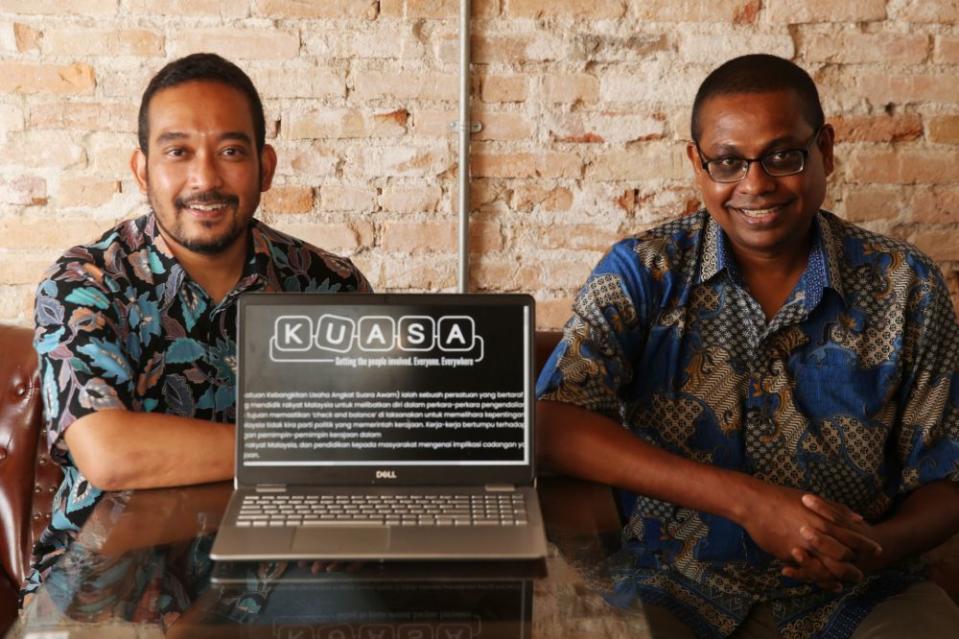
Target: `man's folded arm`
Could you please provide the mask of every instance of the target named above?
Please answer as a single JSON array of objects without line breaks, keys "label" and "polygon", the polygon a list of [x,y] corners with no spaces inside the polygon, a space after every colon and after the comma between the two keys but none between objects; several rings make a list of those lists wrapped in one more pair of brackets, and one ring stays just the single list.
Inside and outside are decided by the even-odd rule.
[{"label": "man's folded arm", "polygon": [[136,412],[119,409],[104,409],[80,417],[62,434],[78,470],[95,486],[104,490],[118,490],[186,485],[225,480],[233,477],[235,453],[235,427],[231,425],[165,414]]},{"label": "man's folded arm", "polygon": [[831,522],[803,505],[801,491],[768,483],[744,473],[690,460],[642,441],[615,421],[600,414],[563,402],[540,400],[537,404],[537,456],[544,468],[623,488],[663,501],[724,517],[740,525],[762,549],[783,561],[793,562],[793,548],[799,547],[814,550],[800,532],[805,526],[820,531],[829,541],[828,549],[842,578],[854,579],[859,571],[850,562],[852,557],[873,554],[879,550],[877,542],[870,536]]}]

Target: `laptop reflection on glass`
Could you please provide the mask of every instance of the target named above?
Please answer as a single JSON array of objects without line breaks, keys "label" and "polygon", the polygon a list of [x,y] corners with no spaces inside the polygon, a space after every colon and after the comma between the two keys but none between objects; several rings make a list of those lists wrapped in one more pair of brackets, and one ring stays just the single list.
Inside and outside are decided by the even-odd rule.
[{"label": "laptop reflection on glass", "polygon": [[210,555],[218,560],[315,559],[394,560],[437,560],[532,559],[546,557],[546,544],[539,504],[533,484],[533,299],[524,295],[402,295],[254,294],[241,297],[239,309],[236,486]]}]

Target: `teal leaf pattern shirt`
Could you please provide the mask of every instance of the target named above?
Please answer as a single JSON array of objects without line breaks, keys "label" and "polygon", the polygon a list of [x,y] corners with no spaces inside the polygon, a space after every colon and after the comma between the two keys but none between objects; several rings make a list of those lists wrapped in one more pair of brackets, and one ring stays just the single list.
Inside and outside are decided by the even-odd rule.
[{"label": "teal leaf pattern shirt", "polygon": [[[218,305],[187,275],[160,234],[153,213],[120,223],[92,244],[71,248],[53,265],[37,289],[35,312],[35,347],[39,357],[47,441],[53,459],[63,467],[64,479],[54,498],[51,522],[35,546],[32,568],[21,595],[35,591],[58,558],[68,547],[104,492],[90,484],[74,464],[62,435],[77,419],[101,409],[116,408],[139,412],[159,412],[222,423],[235,422],[236,329],[238,296],[247,292],[370,292],[369,282],[351,262],[277,231],[254,219],[251,223],[246,264],[237,284]],[[180,599],[166,597],[171,606]]]}]

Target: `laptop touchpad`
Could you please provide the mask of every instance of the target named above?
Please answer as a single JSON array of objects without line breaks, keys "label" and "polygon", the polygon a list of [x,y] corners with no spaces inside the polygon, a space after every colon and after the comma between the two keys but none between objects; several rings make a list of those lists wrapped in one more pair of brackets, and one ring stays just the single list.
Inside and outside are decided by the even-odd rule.
[{"label": "laptop touchpad", "polygon": [[310,553],[356,553],[360,555],[367,555],[380,549],[385,549],[389,542],[389,530],[384,527],[359,527],[345,529],[301,528],[296,530],[292,544],[292,551]]}]

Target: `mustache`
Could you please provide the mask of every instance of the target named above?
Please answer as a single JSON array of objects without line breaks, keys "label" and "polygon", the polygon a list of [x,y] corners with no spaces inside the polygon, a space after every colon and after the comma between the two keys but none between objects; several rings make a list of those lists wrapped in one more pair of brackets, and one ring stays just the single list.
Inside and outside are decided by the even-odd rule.
[{"label": "mustache", "polygon": [[239,198],[234,195],[223,194],[218,191],[209,191],[209,192],[197,194],[188,198],[176,198],[174,202],[178,209],[189,208],[195,205],[225,204],[229,206],[238,206],[239,202]]}]

